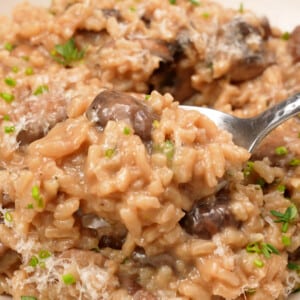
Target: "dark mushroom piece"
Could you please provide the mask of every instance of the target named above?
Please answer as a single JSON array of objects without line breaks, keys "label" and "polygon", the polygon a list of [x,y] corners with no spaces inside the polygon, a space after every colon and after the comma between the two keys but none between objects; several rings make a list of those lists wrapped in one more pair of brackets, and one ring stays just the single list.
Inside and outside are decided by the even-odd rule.
[{"label": "dark mushroom piece", "polygon": [[[159,55],[162,59],[158,69],[156,69],[150,78],[149,81],[150,90],[154,89],[158,91],[163,94],[167,92],[175,95],[177,101],[182,102],[189,99],[195,92],[192,86],[191,81],[191,77],[194,72],[194,66],[187,66],[179,63],[185,58],[185,49],[192,46],[190,42],[189,31],[187,30],[181,30],[178,34],[175,40],[166,44],[165,42],[165,51],[162,51],[162,48],[158,48],[161,50]],[[151,51],[155,55],[156,51]]]},{"label": "dark mushroom piece", "polygon": [[236,227],[240,225],[234,218],[228,208],[227,195],[221,192],[215,196],[211,196],[207,197],[207,199],[199,201],[192,207],[191,211],[187,212],[186,214],[180,222],[181,226],[185,229],[187,233],[194,235],[200,238],[206,239],[210,239],[213,235],[219,232],[224,228],[228,226],[234,226]]},{"label": "dark mushroom piece", "polygon": [[288,44],[288,48],[295,62],[299,62],[300,60],[300,25],[296,27],[295,27],[289,39]]},{"label": "dark mushroom piece", "polygon": [[112,90],[105,90],[98,94],[89,107],[86,113],[88,119],[96,124],[103,130],[109,120],[118,121],[123,121],[129,124],[133,128],[135,133],[144,141],[149,141],[151,138],[152,125],[153,121],[159,119],[150,107],[133,97],[127,94]]},{"label": "dark mushroom piece", "polygon": [[230,66],[227,75],[232,82],[240,82],[252,79],[258,76],[273,62],[273,58],[266,50],[266,39],[269,33],[265,24],[263,24],[257,28],[241,19],[235,19],[221,28],[218,35],[219,37],[217,46],[217,50],[213,56],[219,58],[224,59],[224,54],[230,62]]}]

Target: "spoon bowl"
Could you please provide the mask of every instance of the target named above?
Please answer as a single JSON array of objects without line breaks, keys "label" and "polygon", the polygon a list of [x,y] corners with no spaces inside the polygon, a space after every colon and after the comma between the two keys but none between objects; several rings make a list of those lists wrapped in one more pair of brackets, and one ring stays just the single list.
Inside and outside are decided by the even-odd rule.
[{"label": "spoon bowl", "polygon": [[181,105],[180,107],[187,110],[196,110],[210,119],[220,128],[225,130],[231,133],[233,138],[233,142],[237,145],[247,149],[251,154],[260,143],[271,131],[290,118],[300,113],[300,92],[290,97],[286,100],[268,109],[255,117],[249,118],[239,118],[210,108]]}]

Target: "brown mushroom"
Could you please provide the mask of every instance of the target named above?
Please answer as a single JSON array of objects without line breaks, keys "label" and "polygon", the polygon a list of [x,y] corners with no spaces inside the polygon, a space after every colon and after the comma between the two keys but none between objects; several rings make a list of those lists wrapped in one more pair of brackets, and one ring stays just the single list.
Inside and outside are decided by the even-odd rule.
[{"label": "brown mushroom", "polygon": [[220,60],[229,60],[229,67],[225,74],[220,73],[219,76],[227,75],[231,82],[240,82],[252,79],[260,75],[273,61],[273,57],[266,50],[266,40],[269,34],[267,27],[264,23],[260,27],[256,27],[248,23],[244,20],[239,18],[233,20],[219,29],[217,45],[214,45],[213,53],[209,52],[209,61],[213,57],[214,64]]},{"label": "brown mushroom", "polygon": [[98,125],[102,130],[110,120],[117,121],[123,121],[128,123],[133,128],[135,133],[144,141],[151,140],[152,122],[158,118],[154,112],[152,111],[150,107],[133,97],[127,94],[112,90],[105,90],[98,94],[89,107],[86,113],[87,118]]},{"label": "brown mushroom", "polygon": [[180,222],[181,226],[190,234],[195,235],[201,238],[205,239],[209,239],[216,233],[221,231],[224,227],[229,226],[239,226],[239,224],[234,218],[228,208],[228,194],[221,192],[215,196],[209,196],[206,200],[198,201],[189,212],[187,212],[183,219]]}]

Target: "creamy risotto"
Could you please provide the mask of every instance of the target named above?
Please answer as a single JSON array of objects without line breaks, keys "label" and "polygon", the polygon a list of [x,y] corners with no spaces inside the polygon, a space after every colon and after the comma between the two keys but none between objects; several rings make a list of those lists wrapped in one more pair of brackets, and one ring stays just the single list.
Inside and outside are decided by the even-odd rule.
[{"label": "creamy risotto", "polygon": [[300,286],[300,242],[298,209],[300,205],[300,120],[296,117],[275,130],[253,155],[232,143],[232,137],[198,112],[181,110],[179,103],[211,107],[241,117],[254,116],[300,90],[300,26],[290,34],[272,27],[266,18],[258,17],[242,6],[236,9],[226,9],[211,1],[185,0],[53,0],[50,8],[46,9],[23,3],[16,7],[11,18],[0,18],[0,214],[0,293],[24,300],[61,299],[132,299],[136,300],[173,299],[285,299]]}]

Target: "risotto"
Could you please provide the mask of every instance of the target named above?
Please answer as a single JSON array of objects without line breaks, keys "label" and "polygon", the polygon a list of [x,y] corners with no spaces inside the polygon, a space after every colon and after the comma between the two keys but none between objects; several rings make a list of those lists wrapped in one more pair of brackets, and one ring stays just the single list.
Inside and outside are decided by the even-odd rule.
[{"label": "risotto", "polygon": [[181,110],[179,103],[211,107],[241,117],[254,116],[300,90],[300,26],[289,34],[272,27],[266,18],[260,18],[242,6],[237,9],[228,9],[208,0],[123,0],[53,0],[50,8],[35,7],[26,2],[18,5],[10,18],[0,18],[0,214],[0,294],[23,300],[66,299],[132,299],[136,300],[173,299],[183,300],[194,299],[285,299],[300,287],[300,237],[299,233],[300,179],[300,118],[293,118],[275,130],[252,155],[232,142],[233,137],[198,112]]}]

